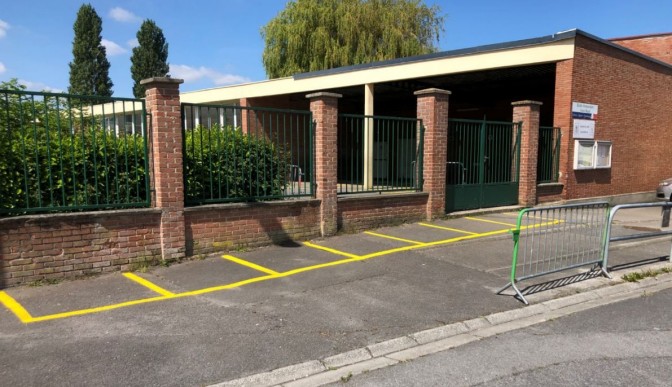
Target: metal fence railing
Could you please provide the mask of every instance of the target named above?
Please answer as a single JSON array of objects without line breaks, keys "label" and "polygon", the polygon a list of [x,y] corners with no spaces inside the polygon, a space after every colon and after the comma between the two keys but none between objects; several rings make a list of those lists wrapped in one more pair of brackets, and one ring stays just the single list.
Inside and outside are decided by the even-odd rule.
[{"label": "metal fence railing", "polygon": [[540,127],[538,152],[537,171],[537,183],[551,183],[558,182],[559,176],[559,164],[561,137],[561,129],[553,127]]},{"label": "metal fence railing", "polygon": [[424,128],[420,119],[409,118],[340,114],[338,120],[338,162],[337,169],[339,194],[368,193],[378,193],[394,191],[422,190],[422,185]]},{"label": "metal fence railing", "polygon": [[27,213],[150,206],[145,106],[144,100],[97,97],[17,90],[0,90],[0,214],[13,215]]},{"label": "metal fence railing", "polygon": [[306,111],[215,105],[202,105],[182,103],[182,118],[184,134],[184,167],[185,205],[242,201],[265,200],[312,196],[314,191],[313,187],[314,143],[312,113]]},{"label": "metal fence railing", "polygon": [[[604,240],[603,251],[603,259],[602,266],[605,271],[608,270],[608,261],[611,242],[615,242],[640,239],[652,238],[656,237],[672,235],[672,230],[666,230],[654,231],[618,236],[612,236],[612,227],[615,216],[621,209],[630,209],[660,207],[662,211],[662,222],[661,227],[669,227],[670,216],[670,212],[672,208],[672,202],[659,202],[655,203],[641,203],[616,205],[609,212],[607,223],[607,227]],[[667,260],[672,260],[672,246]]]},{"label": "metal fence railing", "polygon": [[525,209],[519,212],[516,228],[512,231],[514,243],[510,280],[508,284],[497,292],[499,294],[510,287],[514,289],[516,296],[526,304],[529,304],[516,284],[520,281],[566,270],[591,265],[599,265],[603,274],[609,276],[602,262],[602,246],[607,224],[609,204],[605,202]]}]

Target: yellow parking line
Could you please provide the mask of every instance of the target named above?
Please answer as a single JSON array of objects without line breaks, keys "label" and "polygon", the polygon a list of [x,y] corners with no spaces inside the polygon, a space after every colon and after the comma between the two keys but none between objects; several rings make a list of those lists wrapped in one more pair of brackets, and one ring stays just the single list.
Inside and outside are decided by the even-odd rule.
[{"label": "yellow parking line", "polygon": [[[508,228],[489,232],[462,236],[444,240],[419,244],[381,251],[361,256],[346,253],[305,242],[308,246],[328,251],[351,258],[295,269],[280,273],[267,269],[274,274],[252,278],[229,284],[179,293],[129,301],[105,306],[76,310],[37,317],[33,317],[16,301],[4,291],[0,291],[0,302],[16,315],[19,320],[24,323],[32,323],[90,314],[154,302],[199,295],[213,292],[241,287],[250,284],[289,276],[319,269],[387,255],[399,252],[413,250],[421,248],[446,244],[465,240],[469,240],[494,235],[506,233],[514,229]],[[558,219],[554,221],[522,227],[520,229],[539,227],[562,223]]]},{"label": "yellow parking line", "polygon": [[71,317],[97,313],[121,308],[131,306],[170,299],[177,298],[180,296],[176,295],[174,296],[161,296],[149,298],[135,300],[114,304],[91,308],[71,311],[35,317],[29,322],[40,322]]},{"label": "yellow parking line", "polygon": [[177,297],[184,297],[200,295],[214,292],[223,290],[227,290],[241,287],[245,285],[258,282],[262,282],[267,280],[279,278],[279,275],[267,275],[265,276],[256,277],[244,280],[229,284],[216,286],[207,288],[199,289],[178,294]]},{"label": "yellow parking line", "polygon": [[381,234],[369,231],[364,231],[365,234],[379,237],[394,240],[413,244],[422,245],[425,243],[423,242],[422,242],[406,239],[383,234]]},{"label": "yellow parking line", "polygon": [[487,219],[478,218],[472,217],[465,217],[465,219],[466,219],[483,222],[507,226],[516,227],[516,224],[507,223],[495,221]]},{"label": "yellow parking line", "polygon": [[4,291],[0,291],[0,302],[5,305],[5,307],[14,313],[21,322],[26,323],[32,322],[34,319],[26,309],[12,297]]},{"label": "yellow parking line", "polygon": [[419,225],[427,227],[435,228],[443,230],[451,231],[461,233],[474,235],[478,235],[478,233],[476,233],[468,231],[456,229],[442,226],[435,225],[423,223],[418,223]]},{"label": "yellow parking line", "polygon": [[239,264],[271,275],[276,275],[280,273],[256,264],[230,255],[223,255],[222,258]]},{"label": "yellow parking line", "polygon": [[163,296],[173,296],[174,293],[164,289],[153,283],[133,273],[127,272],[122,274],[123,276],[159,294]]},{"label": "yellow parking line", "polygon": [[[452,243],[465,240],[468,240],[508,233],[516,228],[508,228],[482,233],[467,235],[448,239],[425,243],[421,245],[406,246],[398,248],[381,251],[361,256],[357,260],[363,260],[382,256],[404,251],[414,250],[419,248],[428,247]],[[521,230],[529,228],[546,226],[547,225],[552,225],[560,223],[560,221],[556,220],[555,221],[521,227]]]},{"label": "yellow parking line", "polygon": [[318,245],[308,242],[302,243],[306,246],[317,249],[329,252],[333,254],[344,256],[354,259],[358,259],[359,257],[358,255],[352,254],[338,250]]}]

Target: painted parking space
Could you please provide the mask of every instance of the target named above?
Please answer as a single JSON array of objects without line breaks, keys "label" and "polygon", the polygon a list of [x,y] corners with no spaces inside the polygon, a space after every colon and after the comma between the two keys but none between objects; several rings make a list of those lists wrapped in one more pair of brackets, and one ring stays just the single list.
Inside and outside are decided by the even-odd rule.
[{"label": "painted parking space", "polygon": [[[274,271],[279,273],[326,263],[343,258],[349,258],[335,255],[331,252],[319,249],[311,248],[303,244],[297,244],[296,246],[277,248],[261,248],[243,252],[231,252],[230,255],[232,256]],[[309,245],[317,244],[322,242],[304,242]]]},{"label": "painted parking space", "polygon": [[[366,260],[432,247],[444,246],[460,242],[507,234],[513,227],[514,222],[507,223],[508,218],[481,216],[469,219],[465,218],[445,220],[430,223],[422,222],[406,226],[405,232],[400,228],[375,230],[364,233],[339,236],[317,241],[305,242],[299,247],[265,248],[250,252],[211,258],[201,261],[191,261],[168,268],[161,268],[148,273],[124,273],[99,279],[115,285],[101,286],[101,296],[93,298],[98,301],[97,305],[78,302],[76,293],[58,292],[61,296],[56,300],[49,296],[49,290],[28,292],[24,289],[0,291],[0,302],[25,324],[67,318],[157,302],[167,302],[174,299],[191,297],[244,287],[252,284],[280,279]],[[76,281],[57,285],[76,287]],[[558,221],[538,223],[540,225],[552,225]],[[424,232],[433,236],[419,238]]]},{"label": "painted parking space", "polygon": [[370,235],[362,233],[347,235],[341,235],[322,240],[310,242],[305,246],[315,249],[329,252],[342,257],[351,258],[357,258],[381,251],[383,249],[402,247],[413,243],[396,239]]},{"label": "painted parking space", "polygon": [[[59,314],[73,310],[86,309],[109,305],[113,305],[135,300],[161,296],[157,292],[132,280],[121,274],[107,275],[96,279],[97,286],[92,290],[87,287],[85,291],[80,285],[80,280],[63,282],[57,285],[34,287],[23,287],[11,288],[3,292],[5,296],[0,295],[5,302],[9,296],[20,304],[31,316],[38,316]],[[58,287],[58,294],[52,291],[54,287]]]},{"label": "painted parking space", "polygon": [[476,233],[484,233],[506,229],[514,228],[516,223],[515,219],[501,218],[496,218],[489,216],[475,216],[469,217],[455,219],[441,220],[432,223],[439,226],[449,227],[456,230],[465,231]]},{"label": "painted parking space", "polygon": [[160,287],[177,294],[187,291],[191,291],[225,284],[234,283],[258,276],[267,274],[250,267],[218,257],[211,257],[206,259],[189,261],[169,267],[164,267],[155,269],[147,273],[138,273],[138,275],[155,284]]}]

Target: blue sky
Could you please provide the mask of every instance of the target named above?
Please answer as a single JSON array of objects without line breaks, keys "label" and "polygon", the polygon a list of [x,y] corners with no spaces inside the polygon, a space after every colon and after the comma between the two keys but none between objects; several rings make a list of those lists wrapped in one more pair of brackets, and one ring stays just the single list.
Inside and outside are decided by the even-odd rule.
[{"label": "blue sky", "polygon": [[[143,19],[153,19],[163,30],[169,45],[169,60],[172,76],[186,79],[181,89],[187,91],[266,79],[261,60],[263,45],[259,30],[285,6],[285,0],[92,0],[91,4],[103,20],[103,37],[111,67],[110,75],[114,84],[114,97],[132,97],[132,80],[130,74],[130,57],[135,35]],[[445,31],[440,38],[439,46],[442,51],[548,35],[569,29],[578,28],[603,38],[619,37],[672,31],[672,0],[568,0],[558,1],[536,0],[453,0],[426,0],[426,4],[438,4],[446,17]],[[83,2],[70,0],[39,0],[25,1],[3,0],[0,9],[0,81],[18,78],[32,90],[50,89],[60,91],[67,90],[73,35],[72,27],[78,10]]]}]

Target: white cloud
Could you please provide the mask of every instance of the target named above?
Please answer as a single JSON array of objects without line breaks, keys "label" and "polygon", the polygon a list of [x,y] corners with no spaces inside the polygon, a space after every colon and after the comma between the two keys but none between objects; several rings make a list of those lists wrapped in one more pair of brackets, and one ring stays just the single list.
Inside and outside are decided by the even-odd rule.
[{"label": "white cloud", "polygon": [[2,73],[6,72],[6,68],[4,64],[1,61],[0,63],[0,74],[4,74]]},{"label": "white cloud", "polygon": [[141,18],[129,11],[120,7],[115,7],[110,10],[109,15],[113,20],[120,22],[125,22],[132,23],[141,21]]},{"label": "white cloud", "polygon": [[174,78],[184,79],[185,83],[194,82],[204,78],[211,80],[213,84],[219,86],[243,83],[250,82],[250,79],[238,75],[230,74],[223,74],[215,70],[201,66],[197,68],[185,65],[178,65],[170,64],[170,75]]},{"label": "white cloud", "polygon": [[127,50],[118,44],[112,41],[105,39],[101,39],[101,43],[106,49],[106,53],[111,56],[120,55],[125,53],[129,51]]},{"label": "white cloud", "polygon": [[128,40],[127,43],[126,43],[129,48],[131,48],[131,49],[139,46],[139,42],[137,38],[133,38],[135,39]]},{"label": "white cloud", "polygon": [[18,79],[18,83],[26,86],[26,89],[30,91],[46,91],[50,92],[59,93],[63,92],[64,90],[51,87],[41,82],[34,82],[21,79]]},{"label": "white cloud", "polygon": [[8,30],[11,28],[9,24],[1,19],[0,20],[0,38],[2,38],[6,36]]}]

